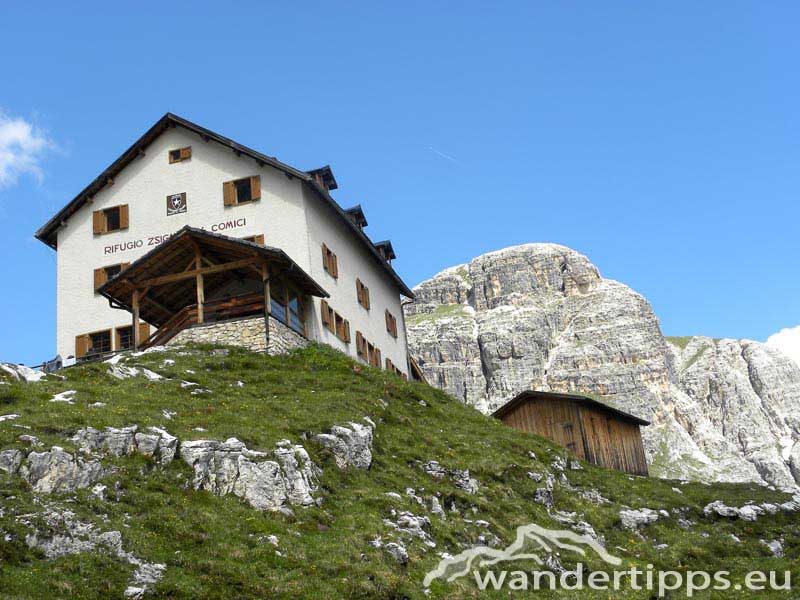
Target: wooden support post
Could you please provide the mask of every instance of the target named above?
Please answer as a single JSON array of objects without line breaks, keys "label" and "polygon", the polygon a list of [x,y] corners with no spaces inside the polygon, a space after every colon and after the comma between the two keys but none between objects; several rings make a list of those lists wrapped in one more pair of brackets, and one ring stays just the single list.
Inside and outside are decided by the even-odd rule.
[{"label": "wooden support post", "polygon": [[265,326],[266,348],[267,353],[269,353],[270,339],[270,334],[269,330],[270,326],[271,306],[271,293],[269,269],[266,262],[261,265],[262,280],[264,287],[264,312]]},{"label": "wooden support post", "polygon": [[[197,308],[197,323],[201,325],[204,321],[204,278],[202,273],[197,273],[196,278]],[[202,267],[202,256],[199,247],[195,247],[195,268],[199,271]]]},{"label": "wooden support post", "polygon": [[134,290],[132,296],[132,324],[133,346],[135,352],[139,350],[141,342],[139,311],[139,304],[140,294],[138,290]]}]

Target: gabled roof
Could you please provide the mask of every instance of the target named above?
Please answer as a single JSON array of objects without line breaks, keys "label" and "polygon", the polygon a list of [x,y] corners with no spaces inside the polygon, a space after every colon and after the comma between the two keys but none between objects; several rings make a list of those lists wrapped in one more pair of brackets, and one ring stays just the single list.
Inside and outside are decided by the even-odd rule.
[{"label": "gabled roof", "polygon": [[394,281],[404,296],[413,298],[414,294],[389,264],[381,255],[367,236],[352,220],[313,175],[285,164],[273,157],[268,156],[171,113],[167,113],[72,200],[37,231],[35,237],[56,250],[57,230],[112,180],[129,164],[143,153],[146,148],[168,128],[182,127],[197,134],[206,141],[213,141],[229,148],[238,155],[247,155],[253,159],[261,166],[269,166],[282,172],[289,178],[297,178],[307,185],[327,204],[333,209],[335,215],[352,230],[374,258]]},{"label": "gabled roof", "polygon": [[496,410],[491,416],[497,418],[501,418],[520,405],[524,402],[542,400],[540,401],[557,400],[570,400],[590,406],[595,408],[599,408],[616,416],[624,420],[630,421],[642,426],[650,425],[650,422],[610,406],[589,396],[543,391],[530,390],[521,392],[510,401]]},{"label": "gabled roof", "polygon": [[396,259],[396,255],[390,240],[385,240],[375,243],[374,245],[386,260],[392,260]]},{"label": "gabled roof", "polygon": [[307,171],[308,174],[321,180],[322,182],[328,190],[334,190],[339,188],[330,165],[326,165],[323,167]]},{"label": "gabled roof", "polygon": [[368,223],[363,210],[360,204],[344,209],[345,213],[351,218],[356,225],[362,228],[367,227]]},{"label": "gabled roof", "polygon": [[[182,228],[168,239],[142,256],[99,288],[97,292],[115,305],[131,311],[133,290],[145,286],[150,288],[150,292],[146,295],[141,308],[141,315],[143,319],[159,327],[186,305],[196,302],[195,277],[183,279],[165,284],[150,286],[144,282],[184,272],[194,259],[196,249],[200,250],[205,259],[219,265],[242,259],[256,260],[269,265],[272,275],[282,277],[290,281],[301,291],[311,296],[328,297],[328,293],[282,250],[188,226]],[[249,274],[248,267],[242,265],[237,271],[227,270],[207,275],[205,281],[207,291],[222,286],[232,278]]]}]

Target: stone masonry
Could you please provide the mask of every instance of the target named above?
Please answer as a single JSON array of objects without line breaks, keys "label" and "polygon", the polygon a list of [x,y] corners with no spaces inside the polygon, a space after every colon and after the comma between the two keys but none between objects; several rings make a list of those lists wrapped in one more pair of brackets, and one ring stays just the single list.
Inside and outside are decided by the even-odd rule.
[{"label": "stone masonry", "polygon": [[[247,348],[253,351],[262,352],[266,350],[265,324],[263,316],[259,316],[193,326],[181,331],[166,344],[172,346],[184,345],[190,343],[213,343],[239,346]],[[275,319],[270,318],[270,341],[269,354],[274,355],[284,354],[296,348],[305,347],[309,343],[307,339]]]}]

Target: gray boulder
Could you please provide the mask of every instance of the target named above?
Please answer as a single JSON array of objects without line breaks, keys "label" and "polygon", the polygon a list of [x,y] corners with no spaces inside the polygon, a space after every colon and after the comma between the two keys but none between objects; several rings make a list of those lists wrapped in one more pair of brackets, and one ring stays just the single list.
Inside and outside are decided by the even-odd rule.
[{"label": "gray boulder", "polygon": [[76,457],[59,447],[54,446],[51,450],[43,452],[31,452],[24,463],[19,467],[18,474],[38,493],[70,492],[89,487],[103,477],[105,473],[101,463],[96,460],[85,460],[80,457]]},{"label": "gray boulder", "polygon": [[348,427],[338,426],[332,426],[330,434],[318,434],[313,437],[314,441],[326,448],[330,449],[334,456],[337,466],[341,469],[351,466],[363,469],[367,469],[371,466],[374,423],[365,416],[366,425],[352,422],[348,423]]}]

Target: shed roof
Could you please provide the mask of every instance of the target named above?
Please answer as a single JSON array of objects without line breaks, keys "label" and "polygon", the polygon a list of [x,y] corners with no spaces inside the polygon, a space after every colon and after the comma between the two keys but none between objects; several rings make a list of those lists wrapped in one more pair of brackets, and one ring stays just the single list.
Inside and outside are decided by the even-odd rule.
[{"label": "shed roof", "polygon": [[596,399],[589,396],[545,391],[530,390],[521,392],[510,401],[499,408],[490,416],[497,418],[501,418],[525,402],[539,400],[570,400],[601,409],[614,415],[624,420],[630,421],[642,426],[650,425],[650,422],[615,408]]},{"label": "shed roof", "polygon": [[[145,287],[151,288],[140,306],[140,316],[157,327],[169,320],[176,312],[196,301],[195,276],[163,284],[151,285],[153,280],[185,271],[194,263],[195,248],[199,248],[203,256],[211,265],[223,267],[228,263],[249,258],[261,259],[268,264],[273,274],[281,276],[290,281],[302,292],[313,296],[327,297],[328,293],[282,250],[257,244],[196,228],[185,226],[167,240],[140,258],[99,288],[98,292],[120,307],[131,310],[133,291]],[[220,271],[204,276],[207,292],[223,286],[232,279],[232,274],[253,276],[251,265],[241,265],[238,269]]]},{"label": "shed roof", "polygon": [[[145,149],[167,129],[173,127],[182,127],[197,134],[206,141],[213,141],[229,148],[239,155],[243,154],[252,158],[261,166],[268,165],[286,174],[287,177],[299,179],[311,189],[326,203],[332,208],[336,216],[352,230],[371,255],[387,273],[406,297],[413,298],[414,294],[379,252],[365,233],[361,230],[315,178],[313,173],[322,172],[327,176],[326,167],[309,172],[302,171],[232,140],[171,113],[166,113],[129,148],[123,153],[72,200],[52,217],[36,232],[35,237],[56,250],[57,231],[65,222],[111,181],[129,164],[143,153]],[[331,170],[330,178],[335,186],[335,180]]]}]

